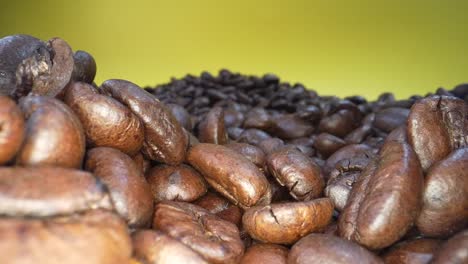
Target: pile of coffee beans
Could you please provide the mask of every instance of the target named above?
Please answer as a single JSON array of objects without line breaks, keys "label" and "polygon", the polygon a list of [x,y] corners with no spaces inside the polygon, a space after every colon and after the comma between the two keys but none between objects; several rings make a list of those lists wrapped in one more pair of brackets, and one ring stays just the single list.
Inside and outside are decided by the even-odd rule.
[{"label": "pile of coffee beans", "polygon": [[217,76],[204,72],[199,76],[188,75],[156,87],[143,89],[127,80],[109,79],[99,86],[94,83],[96,64],[92,56],[84,51],[73,51],[63,39],[55,38],[45,42],[27,35],[15,35],[0,39],[0,263],[172,264],[177,263],[290,263],[468,263],[468,85],[460,85],[451,90],[440,88],[433,94],[398,100],[390,93],[384,93],[374,102],[359,96],[346,97],[322,96],[300,84],[288,84],[272,74],[257,77],[221,70]]}]

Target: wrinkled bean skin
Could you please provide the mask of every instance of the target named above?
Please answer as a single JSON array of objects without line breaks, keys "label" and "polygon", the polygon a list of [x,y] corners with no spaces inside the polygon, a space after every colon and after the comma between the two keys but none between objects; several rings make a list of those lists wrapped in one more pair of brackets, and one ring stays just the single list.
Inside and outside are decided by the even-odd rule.
[{"label": "wrinkled bean skin", "polygon": [[69,214],[99,208],[113,210],[113,205],[105,187],[90,173],[76,170],[53,167],[30,168],[10,167],[0,167],[0,215],[14,216],[19,217],[44,217]]},{"label": "wrinkled bean skin", "polygon": [[430,168],[426,175],[423,193],[423,205],[417,222],[417,226],[421,233],[427,236],[436,237],[447,237],[467,227],[468,227],[468,147],[456,150],[443,160],[436,163]]},{"label": "wrinkled bean skin", "polygon": [[173,264],[177,263],[198,264],[209,264],[203,258],[191,249],[182,243],[159,231],[145,230],[141,230],[132,234],[132,238],[134,251],[134,255],[137,259],[141,259],[143,263],[152,264]]},{"label": "wrinkled bean skin", "polygon": [[116,209],[120,216],[125,219],[130,227],[142,227],[146,226],[150,223],[153,210],[153,199],[149,185],[146,181],[141,171],[129,156],[116,149],[104,147],[100,147],[89,150],[87,154],[87,158],[85,166],[86,170],[90,171],[104,183],[107,187]]},{"label": "wrinkled bean skin", "polygon": [[451,238],[443,244],[439,250],[435,253],[433,259],[431,263],[436,264],[463,264],[468,262],[468,230],[465,230],[458,233]]},{"label": "wrinkled bean skin", "polygon": [[57,166],[69,168],[80,168],[85,154],[85,135],[80,121],[69,107],[60,101],[49,97],[31,96],[20,99],[19,105],[25,116],[26,120],[26,130],[24,142],[16,158],[17,165],[30,166]]},{"label": "wrinkled bean skin", "polygon": [[411,228],[419,213],[421,205],[423,178],[422,171],[417,156],[408,144],[404,142],[390,140],[385,143],[380,152],[379,157],[370,162],[354,185],[346,206],[339,219],[339,232],[341,237],[358,243],[371,249],[379,249],[389,246],[398,240]]},{"label": "wrinkled bean skin", "polygon": [[150,159],[166,163],[170,165],[176,165],[181,163],[184,159],[187,146],[188,140],[180,124],[165,105],[153,96],[136,85],[130,82],[122,80],[107,80],[102,85],[102,89],[116,99],[128,107],[136,115],[140,118],[145,128],[145,138],[142,151]]},{"label": "wrinkled bean skin", "polygon": [[383,255],[382,258],[386,264],[426,264],[430,262],[432,258],[434,253],[438,250],[442,241],[441,240],[433,239],[422,238],[409,241],[404,241],[395,245],[390,248],[388,252]]},{"label": "wrinkled bean skin", "polygon": [[362,156],[367,157],[372,157],[373,155],[373,149],[367,145],[363,144],[352,144],[341,148],[337,151],[326,160],[324,171],[326,178],[328,178],[328,174],[334,169],[336,164],[341,160],[345,159],[349,159],[355,157],[360,157]]},{"label": "wrinkled bean skin", "polygon": [[204,120],[201,121],[198,128],[199,130],[199,138],[200,142],[205,143],[209,143],[223,145],[227,143],[228,137],[227,132],[225,128],[224,121],[224,115],[222,107],[215,107],[208,112]]},{"label": "wrinkled bean skin", "polygon": [[207,186],[202,176],[195,170],[189,166],[182,164],[177,166],[159,165],[150,169],[146,175],[148,182],[151,187],[152,194],[156,203],[167,200],[185,202],[192,202],[204,195],[207,191]]},{"label": "wrinkled bean skin", "polygon": [[153,223],[153,228],[161,231],[178,240],[199,254],[210,263],[238,263],[244,252],[244,247],[240,238],[238,228],[233,224],[227,221],[223,220],[200,207],[192,204],[180,202],[165,201],[156,205]]},{"label": "wrinkled bean skin", "polygon": [[82,82],[92,84],[94,80],[96,74],[97,68],[96,63],[92,55],[85,51],[80,50],[75,52],[73,56],[74,62],[74,66],[71,79],[74,82]]},{"label": "wrinkled bean skin", "polygon": [[287,264],[287,256],[289,251],[286,247],[274,244],[255,244],[248,249],[245,253],[242,259],[241,258],[240,264]]},{"label": "wrinkled bean skin", "polygon": [[212,187],[235,204],[244,208],[248,208],[255,205],[270,204],[271,192],[267,179],[252,162],[237,152],[226,147],[214,144],[200,143],[189,150],[187,157],[188,163],[201,173]]},{"label": "wrinkled bean skin", "polygon": [[330,199],[326,198],[322,198],[306,202],[284,203],[253,207],[245,211],[242,221],[243,226],[252,238],[266,243],[287,244],[292,244],[309,233],[320,231],[328,225],[332,219],[333,209],[333,205]]},{"label": "wrinkled bean skin", "polygon": [[432,164],[445,158],[451,151],[468,146],[468,105],[464,101],[454,97],[440,96],[432,96],[423,99],[415,103],[412,107],[408,119],[407,129],[409,142],[418,156],[424,171],[428,170]]},{"label": "wrinkled bean skin", "polygon": [[2,165],[13,159],[16,154],[20,148],[23,141],[24,136],[25,132],[25,125],[23,113],[13,100],[6,96],[0,96],[0,165]]},{"label": "wrinkled bean skin", "polygon": [[373,264],[383,264],[383,261],[372,253],[359,245],[332,235],[322,234],[310,234],[300,240],[292,247],[288,256],[288,264],[340,264],[344,263],[351,264],[366,264],[364,263]]},{"label": "wrinkled bean skin", "polygon": [[134,155],[141,149],[144,138],[144,128],[139,118],[126,107],[119,102],[112,98],[104,95],[100,95],[91,85],[84,83],[77,82],[70,84],[67,88],[64,101],[76,114],[83,125],[87,141],[89,147],[110,147],[115,148],[129,155]]},{"label": "wrinkled bean skin", "polygon": [[114,214],[103,210],[92,210],[84,214],[42,219],[0,218],[0,232],[3,236],[0,240],[0,252],[3,264],[24,264],[28,263],[41,264],[80,264],[84,263],[91,264],[111,264],[120,263],[125,264],[129,263],[132,251],[131,241],[124,221]]},{"label": "wrinkled bean skin", "polygon": [[307,201],[318,197],[322,194],[325,184],[319,166],[311,159],[300,152],[299,150],[285,147],[272,153],[267,156],[267,165],[269,172],[273,175],[280,185],[285,186],[289,189],[290,194],[297,200]]}]

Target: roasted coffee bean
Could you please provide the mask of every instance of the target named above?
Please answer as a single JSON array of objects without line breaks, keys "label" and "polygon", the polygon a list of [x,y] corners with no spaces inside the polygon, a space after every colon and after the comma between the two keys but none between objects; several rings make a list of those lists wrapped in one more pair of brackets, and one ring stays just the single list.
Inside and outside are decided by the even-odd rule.
[{"label": "roasted coffee bean", "polygon": [[25,138],[22,146],[16,157],[16,162],[18,165],[37,166],[56,166],[72,168],[80,168],[82,163],[85,152],[85,135],[81,123],[77,117],[68,106],[54,98],[37,96],[29,96],[22,99],[19,105],[23,112],[27,121]]},{"label": "roasted coffee bean", "polygon": [[96,63],[92,55],[85,51],[80,50],[75,52],[73,56],[74,62],[74,66],[71,79],[74,82],[84,82],[89,84],[93,83],[96,73],[97,69]]},{"label": "roasted coffee bean", "polygon": [[289,189],[290,194],[297,200],[307,201],[318,197],[322,194],[324,187],[324,182],[320,167],[311,159],[303,154],[297,149],[286,147],[284,147],[273,152],[267,156],[267,166],[271,175],[273,175],[280,185],[285,186]]},{"label": "roasted coffee bean", "polygon": [[395,107],[389,107],[391,108],[386,108],[377,112],[375,118],[373,125],[377,128],[383,131],[388,133],[400,126],[405,124],[407,120],[410,111],[408,109]]},{"label": "roasted coffee bean", "polygon": [[310,234],[297,242],[291,249],[288,256],[288,264],[324,264],[322,263],[339,264],[343,263],[352,264],[357,263],[361,264],[368,263],[383,263],[383,261],[372,253],[364,248],[354,243],[347,241],[336,236],[325,234]]},{"label": "roasted coffee bean", "polygon": [[333,203],[327,198],[323,198],[305,202],[283,203],[252,207],[245,212],[242,219],[243,225],[252,238],[267,243],[288,244],[292,244],[309,233],[320,231],[330,223],[333,211]]},{"label": "roasted coffee bean", "polygon": [[256,166],[241,154],[226,147],[214,144],[200,143],[189,150],[187,157],[188,163],[200,172],[211,186],[236,205],[246,208],[256,205],[269,204],[271,197],[271,191],[266,178],[259,170]]},{"label": "roasted coffee bean", "polygon": [[69,169],[54,167],[29,168],[13,167],[0,167],[0,215],[4,215],[16,217],[43,217],[70,214],[98,208],[113,210],[113,205],[104,185],[98,181],[93,175],[87,172]]},{"label": "roasted coffee bean", "polygon": [[142,173],[144,176],[148,170],[149,170],[151,166],[151,162],[149,160],[145,159],[143,155],[140,152],[134,156],[132,158],[135,163],[137,167]]},{"label": "roasted coffee bean", "polygon": [[161,231],[181,242],[199,254],[210,263],[238,263],[244,252],[244,247],[240,238],[238,229],[235,225],[216,216],[201,207],[187,203],[179,202],[165,201],[156,205],[153,224],[153,228]]},{"label": "roasted coffee bean", "polygon": [[193,127],[193,123],[190,115],[186,110],[185,108],[176,104],[167,104],[168,109],[169,109],[178,122],[188,131],[192,131]]},{"label": "roasted coffee bean", "polygon": [[330,134],[326,133],[322,133],[317,136],[317,137],[314,142],[314,146],[317,151],[324,157],[327,158],[338,150],[346,145],[346,142],[340,138]]},{"label": "roasted coffee bean", "polygon": [[438,250],[442,241],[441,240],[433,239],[422,238],[408,241],[404,241],[397,244],[391,247],[382,257],[385,263],[392,264],[426,264],[430,262],[432,258],[434,253]]},{"label": "roasted coffee bean", "polygon": [[292,139],[309,136],[314,130],[314,127],[296,115],[294,114],[287,114],[285,115],[280,115],[272,118],[272,124],[270,129],[268,129],[271,135],[277,136],[282,139]]},{"label": "roasted coffee bean", "polygon": [[231,203],[226,199],[212,192],[208,192],[208,193],[199,199],[193,204],[195,204],[207,210],[211,213],[216,215],[225,220],[235,224],[239,226],[241,223],[242,213],[243,213],[239,207]]},{"label": "roasted coffee bean", "polygon": [[205,117],[205,119],[201,121],[198,127],[199,133],[199,137],[200,142],[205,143],[219,144],[222,145],[227,143],[228,137],[226,129],[225,130],[223,109],[219,107],[215,107],[209,111]]},{"label": "roasted coffee bean", "polygon": [[454,151],[444,159],[434,164],[427,172],[423,192],[423,203],[421,212],[417,221],[417,226],[421,233],[427,236],[440,237],[447,237],[467,227],[468,227],[468,147]]},{"label": "roasted coffee bean", "polygon": [[153,199],[149,185],[146,181],[141,171],[129,156],[116,149],[104,147],[91,149],[87,154],[87,158],[85,166],[86,170],[90,171],[102,181],[107,187],[116,210],[127,222],[130,227],[139,227],[146,226],[150,222],[153,211]]},{"label": "roasted coffee bean", "polygon": [[159,202],[169,200],[173,201],[190,202],[194,201],[204,195],[207,191],[207,187],[204,178],[195,170],[187,165],[182,164],[177,166],[161,165],[154,167],[147,172],[146,177],[150,186],[155,202]]},{"label": "roasted coffee bean", "polygon": [[335,170],[335,165],[340,161],[345,159],[358,158],[364,158],[366,157],[371,158],[374,156],[373,149],[367,145],[363,144],[352,144],[341,148],[337,151],[332,154],[326,161],[324,169],[324,174],[327,179],[329,178],[328,175],[334,168]]},{"label": "roasted coffee bean", "polygon": [[243,123],[243,127],[247,129],[249,128],[253,128],[262,130],[266,130],[271,129],[272,125],[273,125],[273,121],[271,117],[267,111],[263,108],[253,108],[245,115],[245,119]]},{"label": "roasted coffee bean", "polygon": [[332,115],[322,119],[319,125],[319,131],[327,133],[334,135],[338,137],[343,137],[353,130],[360,124],[355,115],[352,111],[346,109],[342,109]]},{"label": "roasted coffee bean", "polygon": [[267,139],[271,138],[271,136],[267,133],[261,130],[255,129],[246,129],[241,133],[237,139],[238,142],[246,143],[257,146],[259,143]]},{"label": "roasted coffee bean", "polygon": [[269,138],[262,141],[258,144],[258,147],[262,149],[267,156],[269,154],[284,146],[285,145],[284,141],[278,138]]},{"label": "roasted coffee bean", "polygon": [[423,178],[422,171],[417,156],[408,144],[404,142],[389,140],[383,146],[378,157],[372,161],[368,165],[352,188],[347,204],[338,220],[340,236],[346,239],[354,241],[371,249],[380,249],[391,245],[397,241],[411,228],[419,213],[421,205]]},{"label": "roasted coffee bean", "polygon": [[25,132],[25,125],[23,113],[13,100],[8,97],[4,96],[0,96],[0,165],[2,165],[13,159],[16,154],[20,148],[23,141],[24,136]]},{"label": "roasted coffee bean", "polygon": [[224,120],[225,126],[229,128],[240,127],[244,121],[245,118],[243,113],[231,107],[230,107],[224,110]]},{"label": "roasted coffee bean", "polygon": [[240,262],[242,264],[287,264],[287,256],[289,251],[286,247],[274,244],[255,244],[248,249],[245,253]]},{"label": "roasted coffee bean", "polygon": [[468,230],[464,230],[455,235],[446,242],[442,244],[439,250],[435,253],[431,263],[436,264],[462,264],[468,262]]},{"label": "roasted coffee bean", "polygon": [[132,252],[132,244],[124,221],[113,213],[103,210],[92,210],[81,214],[41,219],[0,218],[0,232],[3,236],[0,240],[0,253],[3,264],[21,263],[50,264],[79,264],[83,263],[92,264],[104,264],[129,263]]},{"label": "roasted coffee bean", "polygon": [[134,155],[141,149],[144,138],[144,128],[139,118],[126,107],[116,100],[110,97],[99,94],[97,90],[90,85],[85,83],[76,82],[69,85],[67,88],[64,100],[67,105],[75,112],[83,125],[87,141],[89,147],[110,147],[115,148],[129,155]]},{"label": "roasted coffee bean", "polygon": [[133,248],[135,258],[140,260],[144,263],[151,264],[172,264],[177,263],[200,264],[207,264],[209,263],[189,247],[175,239],[159,231],[145,230],[140,230],[132,234]]},{"label": "roasted coffee bean", "polygon": [[151,159],[173,165],[181,164],[185,157],[185,152],[188,144],[186,135],[183,131],[182,127],[167,107],[153,96],[134,84],[130,82],[122,80],[107,80],[102,85],[102,89],[128,107],[136,115],[140,118],[145,128],[145,138],[142,151],[144,155]]},{"label": "roasted coffee bean", "polygon": [[258,147],[245,143],[240,143],[235,142],[227,144],[225,146],[231,149],[236,151],[241,154],[246,158],[253,163],[262,171],[264,170],[266,162],[266,156],[262,149]]},{"label": "roasted coffee bean", "polygon": [[409,142],[418,156],[424,171],[427,171],[431,165],[443,159],[456,149],[468,146],[468,104],[461,100],[455,97],[439,96],[432,96],[423,99],[415,103],[412,107],[408,119],[408,136]]}]

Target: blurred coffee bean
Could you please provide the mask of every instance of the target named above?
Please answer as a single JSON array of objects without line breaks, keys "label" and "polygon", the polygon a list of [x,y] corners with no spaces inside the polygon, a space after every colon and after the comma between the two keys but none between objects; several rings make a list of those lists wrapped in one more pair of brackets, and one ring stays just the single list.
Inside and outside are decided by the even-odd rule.
[{"label": "blurred coffee bean", "polygon": [[136,165],[130,157],[119,150],[105,147],[93,148],[87,152],[87,158],[85,166],[86,170],[90,171],[102,181],[106,185],[108,189],[116,210],[127,222],[130,227],[144,227],[150,222],[153,211],[153,199],[150,188],[141,171]]},{"label": "blurred coffee bean", "polygon": [[247,112],[245,118],[245,119],[243,123],[243,127],[247,129],[250,128],[260,129],[263,130],[267,130],[271,128],[273,124],[273,120],[272,119],[268,113],[264,108],[254,108]]},{"label": "blurred coffee bean", "polygon": [[134,162],[137,167],[142,173],[144,176],[149,169],[150,169],[151,165],[150,161],[144,158],[144,157],[140,152],[134,156],[132,158]]},{"label": "blurred coffee bean", "polygon": [[200,174],[188,165],[181,164],[177,166],[159,165],[154,167],[147,172],[146,177],[150,186],[154,199],[156,203],[168,200],[175,201],[192,202],[204,195],[207,191],[207,187],[205,181]]},{"label": "blurred coffee bean", "polygon": [[320,167],[311,159],[303,154],[299,150],[291,148],[284,147],[271,153],[267,157],[267,165],[269,172],[273,175],[280,185],[285,186],[289,189],[290,194],[297,200],[306,201],[320,197],[324,188],[324,182]]},{"label": "blurred coffee bean", "polygon": [[84,82],[89,84],[93,83],[96,73],[97,69],[96,63],[92,55],[85,51],[78,50],[74,53],[73,58],[74,62],[74,66],[72,74],[71,81],[76,82]]},{"label": "blurred coffee bean", "polygon": [[258,144],[258,147],[263,150],[266,155],[267,155],[275,151],[280,148],[281,148],[285,145],[284,141],[278,138],[274,137],[275,138],[268,138],[262,141]]},{"label": "blurred coffee bean", "polygon": [[80,168],[82,163],[85,152],[85,135],[80,121],[70,108],[59,100],[50,97],[32,96],[22,98],[19,105],[25,116],[26,120],[26,132],[24,141],[22,146],[16,157],[16,162],[19,165],[36,166],[56,166],[72,168]]},{"label": "blurred coffee bean", "polygon": [[76,82],[69,85],[67,88],[64,101],[76,114],[83,125],[87,141],[89,147],[110,147],[115,148],[129,155],[134,155],[141,149],[144,138],[144,128],[139,118],[126,107],[119,102],[112,98],[104,95],[100,95],[96,89],[89,84]]},{"label": "blurred coffee bean", "polygon": [[279,245],[273,244],[255,244],[248,249],[245,253],[240,262],[240,264],[287,264],[288,248]]},{"label": "blurred coffee bean", "polygon": [[455,235],[443,244],[442,244],[440,248],[434,255],[431,263],[436,264],[460,264],[468,262],[468,230],[465,229]]},{"label": "blurred coffee bean", "polygon": [[235,225],[212,214],[200,207],[192,204],[180,202],[165,201],[156,205],[153,224],[154,229],[162,231],[195,251],[210,263],[238,263],[244,252],[244,247],[240,238],[238,229]]},{"label": "blurred coffee bean", "polygon": [[343,137],[345,136],[354,129],[358,127],[359,123],[355,115],[352,111],[346,109],[342,109],[328,117],[324,118],[320,121],[319,127],[319,131],[327,133],[334,135],[338,137]]},{"label": "blurred coffee bean", "polygon": [[346,145],[346,142],[340,138],[337,137],[333,135],[326,133],[320,133],[316,138],[314,144],[315,149],[325,158],[327,158],[338,150]]},{"label": "blurred coffee bean", "polygon": [[314,127],[305,121],[294,114],[283,115],[277,116],[272,119],[272,124],[270,129],[268,129],[271,135],[276,136],[282,139],[291,139],[310,136],[309,135],[314,131]]},{"label": "blurred coffee bean", "polygon": [[267,139],[271,138],[271,136],[267,133],[261,130],[257,129],[246,129],[241,133],[237,139],[238,142],[246,143],[257,146],[259,143]]},{"label": "blurred coffee bean", "polygon": [[252,207],[245,212],[242,219],[243,225],[252,238],[266,243],[287,244],[292,244],[309,233],[320,231],[330,223],[333,211],[333,204],[327,197],[305,202],[283,203]]},{"label": "blurred coffee bean", "polygon": [[167,104],[167,108],[171,111],[172,114],[181,125],[188,131],[192,131],[193,127],[193,125],[192,120],[190,115],[186,110],[185,108],[176,104]]},{"label": "blurred coffee bean", "polygon": [[332,235],[322,234],[310,234],[297,242],[291,249],[288,256],[288,264],[325,264],[323,263],[338,264],[344,263],[351,264],[378,263],[380,264],[384,262],[381,259],[363,247],[351,242]]},{"label": "blurred coffee bean", "polygon": [[432,96],[423,99],[415,103],[411,109],[408,119],[408,137],[409,141],[420,160],[423,170],[427,171],[431,165],[443,159],[456,149],[468,146],[468,104],[461,100],[455,97],[439,96]]},{"label": "blurred coffee bean", "polygon": [[224,123],[224,118],[223,109],[219,107],[215,107],[210,110],[205,117],[198,126],[198,132],[199,136],[198,139],[203,143],[209,143],[222,145],[226,144],[228,139],[228,135]]},{"label": "blurred coffee bean", "polygon": [[408,109],[395,107],[389,107],[391,108],[386,108],[377,112],[375,118],[373,125],[377,128],[385,132],[389,133],[394,129],[406,123],[410,111]]},{"label": "blurred coffee bean", "polygon": [[255,165],[241,154],[235,151],[223,146],[213,144],[201,143],[191,148],[188,153],[187,158],[187,162],[201,173],[212,187],[235,204],[240,206],[246,208],[256,205],[269,204],[271,197],[271,191],[266,178]]},{"label": "blurred coffee bean", "polygon": [[433,239],[422,238],[408,241],[404,241],[396,244],[389,249],[382,257],[385,263],[392,264],[425,264],[430,263],[434,253],[438,250],[442,242],[441,240]]},{"label": "blurred coffee bean", "polygon": [[25,132],[25,125],[23,113],[13,100],[6,96],[0,96],[0,165],[2,165],[13,159],[16,154],[20,148],[23,141],[24,136]]},{"label": "blurred coffee bean", "polygon": [[428,171],[426,175],[423,192],[423,203],[420,215],[417,221],[417,226],[421,233],[427,236],[436,237],[447,237],[459,231],[468,227],[468,147],[453,151],[449,156],[433,165]]}]

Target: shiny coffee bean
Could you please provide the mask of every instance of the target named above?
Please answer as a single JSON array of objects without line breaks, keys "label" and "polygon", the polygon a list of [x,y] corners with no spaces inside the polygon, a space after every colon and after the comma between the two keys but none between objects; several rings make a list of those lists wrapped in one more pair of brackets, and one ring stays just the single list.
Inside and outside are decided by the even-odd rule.
[{"label": "shiny coffee bean", "polygon": [[259,169],[263,171],[265,166],[266,160],[266,156],[262,149],[259,149],[261,148],[245,143],[241,143],[234,142],[230,143],[225,145],[225,146],[241,154],[246,158],[256,165]]},{"label": "shiny coffee bean", "polygon": [[139,230],[132,234],[133,250],[134,257],[144,263],[151,264],[170,264],[179,263],[202,264],[207,264],[209,263],[189,247],[175,239],[159,231],[147,230]]},{"label": "shiny coffee bean", "polygon": [[226,144],[228,139],[228,135],[224,123],[224,115],[222,107],[215,107],[210,110],[202,121],[198,124],[199,135],[198,139],[203,143],[209,143],[222,145]]},{"label": "shiny coffee bean", "polygon": [[322,234],[310,234],[300,240],[292,247],[288,256],[288,264],[324,264],[322,263],[337,264],[345,263],[350,264],[362,264],[366,263],[373,264],[380,264],[384,263],[381,259],[363,247],[351,242],[332,235]]},{"label": "shiny coffee bean", "polygon": [[19,105],[25,116],[26,120],[26,132],[24,141],[22,146],[16,157],[16,162],[18,165],[31,166],[57,166],[71,168],[80,168],[82,163],[85,152],[85,135],[81,123],[77,117],[69,107],[60,101],[49,97],[30,96],[22,99]]},{"label": "shiny coffee bean", "polygon": [[130,227],[141,227],[146,226],[150,222],[153,211],[153,199],[149,185],[146,181],[141,171],[129,156],[116,149],[104,147],[91,149],[87,154],[87,158],[85,166],[86,170],[90,171],[102,181],[107,187],[116,210],[123,219],[125,219]]},{"label": "shiny coffee bean", "polygon": [[200,172],[211,186],[236,205],[246,208],[256,205],[269,204],[271,197],[271,192],[266,178],[255,165],[242,155],[235,151],[223,146],[213,144],[201,143],[191,148],[188,153],[187,158],[188,163]]},{"label": "shiny coffee bean", "polygon": [[153,224],[153,228],[163,232],[187,246],[199,254],[210,263],[238,263],[244,252],[244,247],[240,238],[238,228],[233,224],[227,221],[223,220],[200,207],[189,203],[166,201],[156,205]]},{"label": "shiny coffee bean", "polygon": [[293,244],[302,237],[312,232],[316,232],[320,231],[330,223],[333,211],[333,204],[327,197],[306,202],[300,202],[273,204],[264,206],[257,206],[246,210],[243,216],[243,226],[252,238],[266,243],[287,244]]},{"label": "shiny coffee bean", "polygon": [[421,205],[423,178],[422,171],[417,156],[408,144],[404,142],[390,140],[386,142],[382,148],[378,157],[372,161],[368,165],[352,188],[347,204],[339,218],[339,228],[340,236],[346,239],[354,241],[371,249],[380,249],[391,245],[400,239],[410,229],[417,218]]},{"label": "shiny coffee bean", "polygon": [[147,172],[146,177],[151,188],[151,192],[156,203],[168,200],[173,201],[190,202],[194,201],[204,195],[207,191],[207,186],[204,179],[198,172],[188,165],[181,164],[177,166],[159,165],[152,168]]},{"label": "shiny coffee bean", "polygon": [[167,104],[168,109],[169,109],[178,122],[188,131],[192,131],[193,127],[193,123],[190,115],[185,108],[176,104]]},{"label": "shiny coffee bean", "polygon": [[85,51],[78,50],[74,53],[73,58],[74,62],[74,66],[72,74],[71,81],[76,82],[84,82],[89,84],[93,83],[96,73],[97,69],[96,63],[92,55]]},{"label": "shiny coffee bean", "polygon": [[243,123],[243,127],[247,129],[252,128],[263,130],[266,130],[271,129],[272,125],[273,125],[273,121],[271,117],[267,111],[263,108],[254,108],[252,109],[246,113],[245,118]]},{"label": "shiny coffee bean", "polygon": [[13,263],[59,264],[67,263],[72,264],[105,264],[128,263],[132,253],[132,244],[124,221],[113,213],[103,210],[91,210],[82,214],[40,219],[4,218],[0,218],[0,232],[3,236],[0,240],[0,252],[2,263],[8,264]]},{"label": "shiny coffee bean", "polygon": [[24,136],[25,132],[25,125],[23,113],[13,100],[6,96],[0,96],[0,165],[2,165],[13,159],[16,154],[20,148],[23,141]]},{"label": "shiny coffee bean", "polygon": [[273,244],[255,244],[248,249],[245,253],[240,262],[242,264],[287,264],[288,248],[279,245]]},{"label": "shiny coffee bean", "polygon": [[268,129],[271,135],[278,137],[282,139],[292,139],[309,136],[314,131],[314,127],[296,115],[294,114],[286,114],[284,115],[280,115],[272,118],[272,124],[270,129]]},{"label": "shiny coffee bean", "polygon": [[305,201],[320,197],[324,188],[324,181],[319,166],[311,159],[303,154],[299,150],[292,148],[285,147],[271,153],[267,157],[267,166],[271,175],[273,175],[280,185],[285,186],[289,189],[290,194],[297,200]]},{"label": "shiny coffee bean", "polygon": [[444,159],[434,164],[427,172],[423,192],[423,203],[420,215],[417,221],[417,226],[421,233],[427,236],[436,237],[447,237],[467,227],[468,227],[468,147],[460,149],[454,151]]},{"label": "shiny coffee bean", "polygon": [[468,105],[462,100],[455,97],[439,96],[432,96],[423,99],[415,103],[412,107],[408,119],[408,136],[409,142],[418,156],[424,171],[426,171],[435,163],[443,159],[456,149],[468,146]]},{"label": "shiny coffee bean", "polygon": [[330,134],[326,133],[320,133],[315,140],[314,145],[315,149],[325,158],[327,158],[347,144],[345,141],[340,138]]},{"label": "shiny coffee bean", "polygon": [[319,128],[320,132],[328,133],[338,137],[343,137],[356,128],[359,124],[359,120],[357,120],[355,114],[351,111],[347,109],[342,109],[328,117],[324,118],[320,121]]},{"label": "shiny coffee bean", "polygon": [[70,214],[98,208],[113,210],[113,205],[104,185],[98,181],[93,175],[87,172],[69,169],[54,167],[29,168],[13,167],[0,167],[0,193],[2,194],[0,198],[0,215],[4,215],[18,217],[43,217]]},{"label": "shiny coffee bean", "polygon": [[99,94],[97,90],[90,85],[85,83],[76,82],[69,85],[67,88],[64,101],[76,114],[83,125],[87,141],[89,147],[110,147],[115,148],[129,155],[134,155],[141,149],[144,138],[144,128],[139,118],[126,107],[116,100],[110,97]]},{"label": "shiny coffee bean", "polygon": [[341,148],[337,151],[332,154],[326,161],[324,169],[324,174],[327,179],[329,178],[328,175],[334,168],[335,170],[335,165],[340,161],[344,159],[358,158],[363,157],[367,157],[371,158],[375,155],[373,154],[374,150],[367,145],[363,144],[352,144]]},{"label": "shiny coffee bean", "polygon": [[438,250],[442,241],[435,239],[422,238],[413,240],[400,242],[391,247],[382,257],[386,264],[425,264],[430,263],[434,253]]},{"label": "shiny coffee bean", "polygon": [[243,212],[238,206],[234,205],[224,198],[212,192],[208,192],[208,193],[196,201],[194,204],[199,206],[207,210],[211,213],[217,215],[217,216],[238,226],[241,224],[241,220]]},{"label": "shiny coffee bean", "polygon": [[153,96],[134,84],[130,82],[122,80],[109,80],[102,83],[102,88],[105,92],[125,105],[141,120],[145,128],[145,138],[142,151],[145,155],[151,159],[173,165],[181,164],[185,157],[185,152],[188,144],[186,135],[183,131],[182,127],[167,107]]},{"label": "shiny coffee bean", "polygon": [[442,244],[440,248],[434,255],[431,263],[436,264],[457,264],[468,263],[468,230],[466,229],[455,235],[443,244]]},{"label": "shiny coffee bean", "polygon": [[388,133],[400,126],[406,124],[407,119],[409,114],[409,109],[396,107],[389,107],[391,108],[386,108],[377,112],[375,118],[373,125],[377,128],[383,131]]}]

